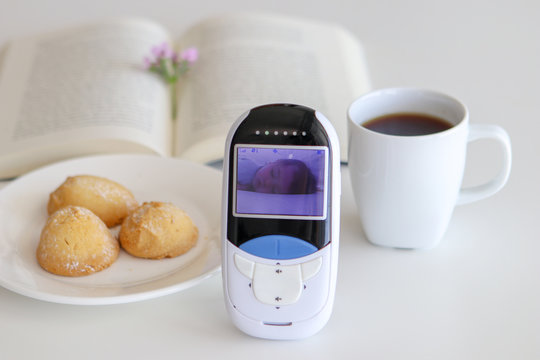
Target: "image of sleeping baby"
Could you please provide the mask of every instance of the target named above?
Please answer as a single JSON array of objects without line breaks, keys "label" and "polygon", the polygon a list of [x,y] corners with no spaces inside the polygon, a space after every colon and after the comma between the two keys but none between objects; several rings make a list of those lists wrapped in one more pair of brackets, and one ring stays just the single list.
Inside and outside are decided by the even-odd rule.
[{"label": "image of sleeping baby", "polygon": [[282,216],[324,216],[325,202],[325,179],[324,172],[327,155],[325,151],[319,148],[251,147],[246,146],[237,148],[235,210],[236,214],[258,214]]},{"label": "image of sleeping baby", "polygon": [[244,158],[239,161],[243,162],[239,166],[237,189],[263,193],[284,194],[310,194],[317,191],[317,180],[309,168],[303,161],[295,159],[279,159],[262,166],[258,166],[252,160]]}]

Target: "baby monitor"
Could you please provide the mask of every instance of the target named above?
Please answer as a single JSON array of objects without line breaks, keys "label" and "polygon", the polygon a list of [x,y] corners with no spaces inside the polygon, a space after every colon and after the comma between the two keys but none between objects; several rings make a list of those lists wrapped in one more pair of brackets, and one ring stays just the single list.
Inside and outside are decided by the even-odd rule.
[{"label": "baby monitor", "polygon": [[253,336],[271,339],[293,339],[307,337],[317,332],[328,322],[332,309],[336,282],[339,238],[340,181],[340,162],[338,138],[331,124],[321,113],[306,107],[287,104],[274,104],[257,107],[248,111],[235,122],[227,137],[224,161],[222,236],[222,272],[226,306],[234,324],[242,331]]}]

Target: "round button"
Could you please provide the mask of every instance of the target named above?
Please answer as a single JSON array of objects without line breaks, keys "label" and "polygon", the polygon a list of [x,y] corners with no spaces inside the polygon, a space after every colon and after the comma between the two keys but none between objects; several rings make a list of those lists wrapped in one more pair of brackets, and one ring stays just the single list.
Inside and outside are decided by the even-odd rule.
[{"label": "round button", "polygon": [[319,250],[318,248],[312,244],[304,240],[295,237],[283,235],[268,235],[252,239],[240,245],[239,248],[253,255],[263,258],[281,260],[299,258],[313,253]]}]

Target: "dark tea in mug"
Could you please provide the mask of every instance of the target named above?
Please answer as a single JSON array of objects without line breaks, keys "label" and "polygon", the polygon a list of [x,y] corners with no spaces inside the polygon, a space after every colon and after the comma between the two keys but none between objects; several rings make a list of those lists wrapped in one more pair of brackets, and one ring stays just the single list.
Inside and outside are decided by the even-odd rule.
[{"label": "dark tea in mug", "polygon": [[362,126],[373,131],[389,135],[406,136],[414,136],[427,135],[443,131],[452,128],[453,124],[442,118],[426,114],[418,113],[395,113],[381,116],[370,120],[364,123]]}]

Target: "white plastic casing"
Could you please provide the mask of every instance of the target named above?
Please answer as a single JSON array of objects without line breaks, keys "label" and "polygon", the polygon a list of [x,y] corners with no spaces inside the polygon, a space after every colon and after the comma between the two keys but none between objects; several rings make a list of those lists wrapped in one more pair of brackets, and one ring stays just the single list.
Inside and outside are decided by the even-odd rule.
[{"label": "white plastic casing", "polygon": [[[238,127],[248,115],[249,110],[234,123],[227,137],[223,168],[222,231],[222,269],[223,287],[226,307],[234,324],[242,331],[252,336],[269,339],[297,339],[309,337],[323,328],[329,320],[333,307],[336,283],[338,258],[341,182],[339,144],[336,132],[330,122],[320,112],[315,112],[316,117],[325,129],[332,149],[329,171],[331,176],[330,200],[329,215],[331,220],[329,236],[331,236],[330,243],[318,251],[305,257],[287,260],[274,260],[257,257],[240,249],[227,239],[227,227],[229,183],[230,156],[232,139]],[[257,297],[265,299],[265,283],[271,284],[274,270],[293,279],[287,292],[290,296],[284,296],[280,303],[269,304],[261,302]],[[301,289],[297,289],[298,281],[302,282]],[[290,303],[286,303],[290,298],[294,300]]]}]

